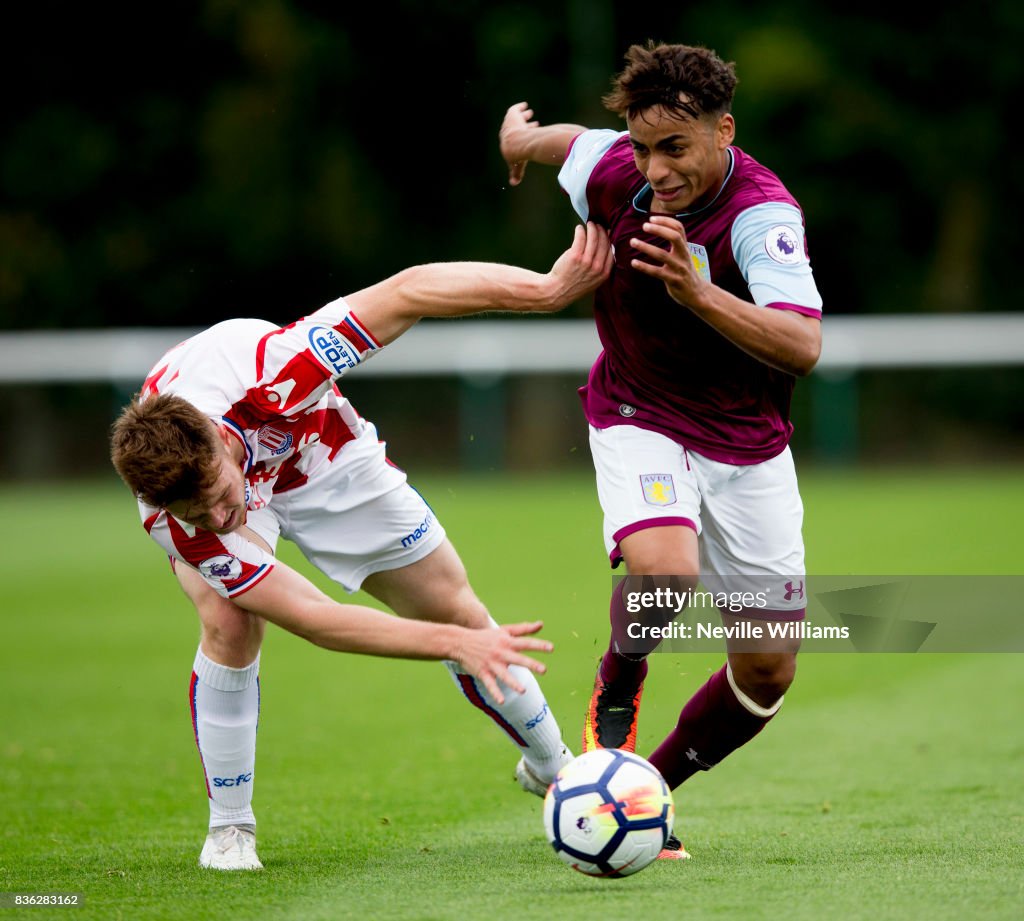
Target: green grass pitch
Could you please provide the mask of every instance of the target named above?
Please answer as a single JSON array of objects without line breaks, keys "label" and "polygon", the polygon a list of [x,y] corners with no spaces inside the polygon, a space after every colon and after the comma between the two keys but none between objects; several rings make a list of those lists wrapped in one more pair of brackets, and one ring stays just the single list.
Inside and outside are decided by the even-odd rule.
[{"label": "green grass pitch", "polygon": [[[321,651],[276,629],[268,631],[262,666],[263,702],[255,794],[263,874],[216,874],[196,867],[208,810],[185,697],[198,627],[156,547],[144,536],[128,495],[116,483],[8,487],[0,492],[3,528],[0,666],[0,892],[75,891],[86,897],[79,909],[34,909],[31,917],[303,919],[367,918],[608,919],[637,914],[647,918],[1018,918],[1024,904],[1024,658],[1013,655],[805,655],[781,716],[768,730],[717,768],[676,790],[677,829],[695,860],[658,864],[624,881],[593,880],[574,873],[555,858],[542,835],[540,802],[519,791],[511,777],[516,754],[491,723],[461,700],[440,665],[345,656]],[[576,745],[597,654],[606,640],[608,576],[599,537],[599,517],[590,476],[470,478],[451,476],[415,480],[445,522],[477,589],[499,621],[543,617],[555,646],[543,684],[568,739]],[[809,569],[825,574],[1020,573],[1024,477],[1019,471],[821,472],[803,474]],[[646,754],[671,726],[681,704],[722,660],[712,655],[655,656],[640,723],[639,751]]]}]

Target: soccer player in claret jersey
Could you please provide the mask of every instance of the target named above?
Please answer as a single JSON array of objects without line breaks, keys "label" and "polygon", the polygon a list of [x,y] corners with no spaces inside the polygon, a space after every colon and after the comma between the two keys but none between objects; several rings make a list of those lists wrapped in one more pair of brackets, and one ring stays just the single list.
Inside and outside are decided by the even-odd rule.
[{"label": "soccer player in claret jersey", "polygon": [[[595,315],[603,349],[581,391],[604,516],[604,540],[613,566],[624,560],[630,577],[673,576],[683,588],[701,581],[714,593],[752,579],[769,588],[772,605],[722,615],[723,619],[796,620],[804,618],[802,506],[790,450],[789,404],[795,378],[811,372],[820,352],[822,302],[811,274],[801,208],[777,176],[737,146],[731,104],[737,81],[733,67],[707,48],[649,43],[632,46],[604,104],[626,121],[626,131],[592,130],[573,124],[540,125],[525,102],[509,107],[498,138],[515,186],[529,161],[560,166],[559,181],[581,219],[607,227],[616,255],[612,274],[595,295]],[[778,711],[794,676],[798,640],[754,651],[728,643],[728,662],[684,705],[675,728],[649,757],[673,788],[710,767],[755,736]],[[585,720],[583,747],[635,747],[638,709],[648,666],[646,656],[659,641],[625,643],[627,617],[621,593],[612,591],[611,640],[600,664]],[[677,840],[663,857],[686,855]]]},{"label": "soccer player in claret jersey", "polygon": [[[198,612],[202,631],[189,688],[192,721],[206,781],[211,821],[199,864],[223,870],[259,869],[252,804],[259,700],[259,652],[267,620],[327,649],[403,658],[443,660],[464,697],[499,726],[522,754],[515,773],[522,788],[542,796],[559,767],[571,757],[534,674],[545,669],[528,651],[550,651],[552,645],[535,637],[540,621],[498,627],[471,588],[460,560],[431,509],[388,458],[373,426],[337,390],[335,379],[365,361],[424,316],[456,316],[488,310],[535,311],[557,310],[596,287],[610,272],[611,254],[605,231],[588,224],[546,275],[497,264],[449,263],[415,267],[330,304],[283,328],[253,318],[224,321],[176,346],[160,360],[113,427],[111,460],[138,500],[145,531],[169,554],[179,582]],[[364,606],[336,603],[273,555],[279,536],[294,541],[311,562],[351,593],[361,587],[388,605],[400,618]]]}]

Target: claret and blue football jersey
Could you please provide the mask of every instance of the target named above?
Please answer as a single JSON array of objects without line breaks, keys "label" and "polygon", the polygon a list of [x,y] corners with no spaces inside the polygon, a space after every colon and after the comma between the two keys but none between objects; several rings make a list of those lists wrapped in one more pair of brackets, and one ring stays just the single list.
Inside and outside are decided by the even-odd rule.
[{"label": "claret and blue football jersey", "polygon": [[[558,177],[579,217],[607,228],[616,253],[612,276],[595,294],[595,318],[603,349],[580,392],[588,420],[596,429],[624,423],[660,432],[713,460],[747,466],[775,457],[787,446],[792,430],[788,412],[795,378],[750,356],[669,295],[663,283],[631,267],[636,252],[629,242],[635,237],[664,247],[662,239],[643,231],[653,198],[648,184],[636,167],[628,132],[589,130],[576,137]],[[699,208],[675,216],[682,222],[695,268],[704,278],[740,298],[766,309],[782,309],[820,318],[822,302],[812,277],[801,209],[776,175],[734,145],[728,149],[729,166],[725,181],[714,200]]]}]

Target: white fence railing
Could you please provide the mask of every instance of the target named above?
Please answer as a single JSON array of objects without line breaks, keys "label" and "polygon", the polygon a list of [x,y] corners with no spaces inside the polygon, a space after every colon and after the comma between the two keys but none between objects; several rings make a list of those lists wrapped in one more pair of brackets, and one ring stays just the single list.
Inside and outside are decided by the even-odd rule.
[{"label": "white fence railing", "polygon": [[[590,367],[600,348],[592,320],[503,319],[499,320],[423,321],[357,372],[361,376],[503,376],[511,374],[581,372]],[[962,367],[1024,364],[1024,314],[981,314],[963,315],[904,315],[857,317],[845,316],[825,317],[823,352],[815,373],[838,373],[877,368]],[[12,332],[0,333],[0,384],[98,382],[137,385],[167,348],[197,331],[185,328]]]}]

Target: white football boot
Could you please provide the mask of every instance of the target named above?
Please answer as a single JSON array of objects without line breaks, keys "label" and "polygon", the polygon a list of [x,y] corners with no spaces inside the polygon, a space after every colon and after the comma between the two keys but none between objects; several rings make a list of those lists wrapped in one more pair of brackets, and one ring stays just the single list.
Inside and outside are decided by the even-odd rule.
[{"label": "white football boot", "polygon": [[[536,775],[526,762],[525,756],[518,761],[515,770],[515,777],[522,789],[537,796],[544,798],[554,778],[553,773],[551,780],[546,781]],[[555,773],[565,765],[572,761],[574,757],[567,747],[563,746],[562,753],[556,764]]]},{"label": "white football boot", "polygon": [[251,826],[242,826],[231,825],[210,829],[199,858],[200,867],[227,871],[240,870],[261,870],[263,866],[256,853],[255,846],[255,829]]}]

